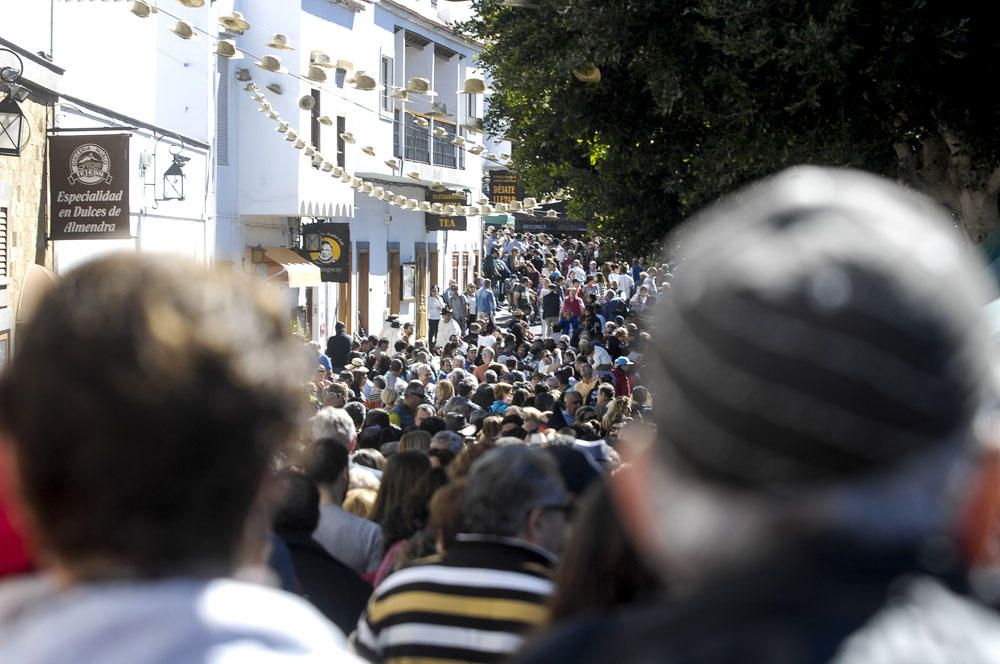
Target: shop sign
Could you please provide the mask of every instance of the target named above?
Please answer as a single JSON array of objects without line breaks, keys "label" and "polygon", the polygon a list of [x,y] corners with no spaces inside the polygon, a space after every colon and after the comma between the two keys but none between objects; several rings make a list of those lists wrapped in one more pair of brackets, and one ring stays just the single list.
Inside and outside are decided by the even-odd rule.
[{"label": "shop sign", "polygon": [[521,199],[517,174],[509,171],[489,171],[489,197],[490,201],[493,205],[502,204],[509,204]]},{"label": "shop sign", "polygon": [[131,237],[129,215],[129,134],[50,136],[50,186],[51,238],[57,240],[110,239],[127,239]]},{"label": "shop sign", "polygon": [[350,263],[351,254],[350,233],[349,223],[318,223],[302,227],[304,248],[302,252],[303,256],[320,268],[323,282],[345,283],[350,281],[351,272]]},{"label": "shop sign", "polygon": [[[425,213],[425,231],[458,230],[463,231],[467,229],[467,217],[463,216],[445,215]],[[433,204],[438,203],[444,206],[450,205],[463,206],[467,205],[467,195],[465,191],[458,191],[449,190],[441,192],[428,191],[426,200]]]}]

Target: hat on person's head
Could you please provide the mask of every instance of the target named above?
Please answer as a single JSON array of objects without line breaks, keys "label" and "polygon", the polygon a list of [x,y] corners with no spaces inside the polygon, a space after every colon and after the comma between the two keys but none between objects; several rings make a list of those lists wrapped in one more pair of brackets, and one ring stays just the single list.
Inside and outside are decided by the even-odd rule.
[{"label": "hat on person's head", "polygon": [[599,480],[602,475],[602,471],[595,461],[590,456],[568,445],[552,445],[544,448],[545,452],[549,454],[555,459],[558,466],[559,473],[563,480],[567,490],[576,496],[580,496],[593,481]]},{"label": "hat on person's head", "polygon": [[420,396],[422,398],[426,398],[425,385],[418,380],[411,380],[406,386],[403,396],[411,395],[411,394]]},{"label": "hat on person's head", "polygon": [[344,322],[340,321],[339,321],[335,323],[335,330],[338,331],[342,331],[346,329],[346,326]]},{"label": "hat on person's head", "polygon": [[475,434],[476,430],[476,425],[468,422],[464,414],[455,412],[445,414],[446,426],[448,430],[458,433],[463,436],[471,436]]},{"label": "hat on person's head", "polygon": [[677,239],[685,248],[684,278],[676,281],[670,297],[661,302],[646,358],[657,392],[656,418],[662,459],[674,469],[711,482],[760,490],[829,486],[887,473],[948,447],[971,444],[973,418],[993,391],[994,351],[981,306],[996,297],[995,289],[959,240],[951,219],[930,202],[887,181],[860,172],[799,167],[752,186],[708,209]]},{"label": "hat on person's head", "polygon": [[565,334],[561,334],[558,340],[559,343],[564,343],[568,345],[570,344],[570,337]]},{"label": "hat on person's head", "polygon": [[620,356],[614,360],[614,366],[619,367],[628,366],[635,364],[629,358],[624,356]]},{"label": "hat on person's head", "polygon": [[351,359],[349,364],[345,365],[344,368],[350,371],[357,371],[366,373],[369,371],[365,365],[364,361],[360,358],[355,357]]}]

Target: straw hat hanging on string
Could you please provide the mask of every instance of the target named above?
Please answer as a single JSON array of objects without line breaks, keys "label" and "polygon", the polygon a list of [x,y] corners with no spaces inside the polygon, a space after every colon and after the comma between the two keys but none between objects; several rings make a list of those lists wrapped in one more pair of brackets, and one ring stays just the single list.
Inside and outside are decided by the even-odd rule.
[{"label": "straw hat hanging on string", "polygon": [[374,193],[374,188],[375,188],[373,183],[369,181],[365,181],[361,187],[360,192],[364,194],[370,194]]},{"label": "straw hat hanging on string", "polygon": [[329,116],[325,115],[321,115],[318,119],[319,123],[325,126],[332,126],[333,122]]},{"label": "straw hat hanging on string", "polygon": [[363,91],[370,91],[374,90],[379,86],[374,76],[363,70],[359,70],[352,79],[350,83],[354,88]]},{"label": "straw hat hanging on string", "polygon": [[316,104],[315,98],[311,95],[304,95],[298,100],[298,105],[301,110],[307,111],[311,111],[315,108]]},{"label": "straw hat hanging on string", "polygon": [[350,177],[350,184],[351,188],[356,189],[360,189],[363,185],[363,181],[361,178],[354,176]]},{"label": "straw hat hanging on string", "polygon": [[253,64],[267,71],[274,73],[287,73],[288,70],[283,66],[279,57],[275,56],[265,55],[258,61]]},{"label": "straw hat hanging on string", "polygon": [[430,124],[426,118],[419,116],[413,116],[413,124],[414,124],[422,128],[429,128]]},{"label": "straw hat hanging on string", "polygon": [[312,166],[318,167],[322,165],[324,161],[324,157],[319,153],[317,153],[312,156]]},{"label": "straw hat hanging on string", "polygon": [[306,146],[305,142],[301,139],[297,139],[295,142],[293,147],[296,149],[303,150]]},{"label": "straw hat hanging on string", "polygon": [[509,205],[509,210],[512,212],[521,212],[523,209],[522,202],[514,200]]},{"label": "straw hat hanging on string", "polygon": [[430,187],[433,191],[440,192],[448,191],[448,188],[440,181],[433,181]]},{"label": "straw hat hanging on string", "polygon": [[131,13],[132,13],[140,18],[146,18],[153,14],[158,13],[158,10],[152,2],[145,0],[135,0],[131,9]]},{"label": "straw hat hanging on string", "polygon": [[352,183],[352,177],[348,172],[341,170],[339,177],[341,182],[346,183]]},{"label": "straw hat hanging on string", "polygon": [[418,211],[423,212],[431,212],[431,205],[429,201],[424,201],[419,203]]},{"label": "straw hat hanging on string", "polygon": [[451,140],[451,144],[460,147],[464,147],[467,141],[462,137],[457,137],[457,136]]},{"label": "straw hat hanging on string", "polygon": [[283,95],[283,90],[280,84],[276,83],[270,83],[266,85],[266,89],[273,93],[277,95]]},{"label": "straw hat hanging on string", "polygon": [[339,134],[339,135],[342,140],[346,143],[351,144],[355,144],[356,140],[352,133],[348,132],[343,132]]},{"label": "straw hat hanging on string", "polygon": [[320,50],[312,50],[310,53],[310,65],[321,67],[328,69],[334,66],[328,54]]},{"label": "straw hat hanging on string", "polygon": [[392,86],[392,90],[388,96],[391,100],[392,99],[405,102],[409,100],[409,92],[403,88],[396,86]]},{"label": "straw hat hanging on string", "polygon": [[531,197],[526,197],[528,198],[523,199],[523,204],[525,211],[533,210],[537,205],[536,199]]},{"label": "straw hat hanging on string", "polygon": [[476,117],[469,117],[467,121],[462,126],[471,132],[480,134],[484,133],[483,119]]},{"label": "straw hat hanging on string", "polygon": [[278,50],[287,51],[295,50],[291,45],[290,47],[288,36],[282,33],[273,34],[272,40],[266,44],[267,47]]},{"label": "straw hat hanging on string", "polygon": [[426,96],[435,96],[438,94],[430,89],[430,82],[428,78],[414,77],[407,82],[406,89],[410,93],[423,95]]},{"label": "straw hat hanging on string", "polygon": [[402,205],[407,201],[407,197],[403,195],[396,195],[393,199],[393,203],[398,206]]},{"label": "straw hat hanging on string", "polygon": [[226,30],[233,33],[242,34],[251,28],[249,24],[245,19],[243,15],[238,11],[233,11],[228,15],[219,17],[219,24]]},{"label": "straw hat hanging on string", "polygon": [[389,159],[384,162],[386,166],[387,166],[394,171],[399,169],[399,164],[396,159]]},{"label": "straw hat hanging on string", "polygon": [[441,139],[446,139],[451,135],[442,127],[439,126],[434,128],[433,133],[436,138]]},{"label": "straw hat hanging on string", "polygon": [[234,40],[230,39],[222,39],[217,42],[215,52],[216,55],[232,60],[242,59],[244,57],[242,53],[236,49],[236,44]]},{"label": "straw hat hanging on string", "polygon": [[320,83],[326,82],[328,77],[326,72],[322,67],[316,66],[310,66],[304,77],[309,80]]},{"label": "straw hat hanging on string", "polygon": [[361,151],[367,155],[370,156],[374,157],[376,155],[375,150],[373,146],[365,146],[361,148]]},{"label": "straw hat hanging on string", "polygon": [[559,217],[560,213],[553,209],[549,209],[551,210],[546,211],[544,216],[546,217],[544,218],[554,219]]},{"label": "straw hat hanging on string", "polygon": [[192,26],[188,23],[184,21],[178,21],[174,27],[169,30],[182,39],[189,40],[193,39],[197,36]]},{"label": "straw hat hanging on string", "polygon": [[337,178],[341,178],[344,174],[343,168],[339,166],[334,166],[331,171],[331,176]]},{"label": "straw hat hanging on string", "polygon": [[237,68],[235,76],[237,81],[244,82],[252,81],[252,76],[248,68]]},{"label": "straw hat hanging on string", "polygon": [[349,71],[353,70],[353,62],[349,60],[343,59],[338,59],[336,62],[335,67],[337,70],[344,71]]},{"label": "straw hat hanging on string", "polygon": [[602,76],[600,69],[592,63],[589,63],[572,70],[573,75],[580,81],[586,83],[600,83]]},{"label": "straw hat hanging on string", "polygon": [[288,131],[289,127],[288,123],[284,121],[280,121],[276,129],[277,133],[283,133]]},{"label": "straw hat hanging on string", "polygon": [[431,109],[425,114],[429,117],[440,118],[454,117],[447,112],[447,106],[443,103],[431,103]]},{"label": "straw hat hanging on string", "polygon": [[420,204],[414,199],[407,199],[402,206],[402,210],[407,211],[412,211],[416,209]]},{"label": "straw hat hanging on string", "polygon": [[205,0],[177,0],[180,4],[186,7],[193,8],[199,8],[205,6]]},{"label": "straw hat hanging on string", "polygon": [[328,173],[332,171],[335,165],[331,162],[324,160],[322,164],[321,170],[326,173]]},{"label": "straw hat hanging on string", "polygon": [[315,147],[311,145],[307,145],[304,151],[304,155],[311,156],[316,153]]},{"label": "straw hat hanging on string", "polygon": [[491,94],[492,90],[486,87],[484,79],[476,77],[470,77],[464,81],[462,90],[457,91],[457,94]]},{"label": "straw hat hanging on string", "polygon": [[475,155],[480,155],[485,151],[485,147],[481,145],[474,145],[468,149],[468,152]]},{"label": "straw hat hanging on string", "polygon": [[421,180],[421,176],[419,172],[415,171],[411,171],[406,174],[409,178],[417,180]]},{"label": "straw hat hanging on string", "polygon": [[285,140],[291,142],[295,141],[298,137],[297,133],[294,129],[289,129],[286,133]]}]

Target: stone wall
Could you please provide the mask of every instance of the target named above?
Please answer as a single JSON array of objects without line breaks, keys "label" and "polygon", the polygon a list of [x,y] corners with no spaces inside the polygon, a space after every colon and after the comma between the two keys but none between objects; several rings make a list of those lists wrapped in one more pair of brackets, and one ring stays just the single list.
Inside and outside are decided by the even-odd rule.
[{"label": "stone wall", "polygon": [[12,349],[16,343],[14,323],[26,272],[31,264],[36,263],[52,268],[52,254],[45,236],[48,225],[47,151],[47,130],[52,124],[53,100],[34,93],[20,105],[29,129],[19,157],[0,156],[0,207],[7,207],[7,280],[0,279],[0,300],[0,339],[6,330],[10,331]]}]

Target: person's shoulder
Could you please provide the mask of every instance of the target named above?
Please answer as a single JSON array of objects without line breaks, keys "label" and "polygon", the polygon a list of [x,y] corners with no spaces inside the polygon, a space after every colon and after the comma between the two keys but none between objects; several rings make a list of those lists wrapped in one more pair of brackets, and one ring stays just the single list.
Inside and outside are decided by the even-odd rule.
[{"label": "person's shoulder", "polygon": [[620,619],[606,612],[592,611],[555,625],[527,643],[521,651],[511,661],[516,664],[602,664],[616,659],[611,652],[614,648],[614,644],[622,637],[622,627]]},{"label": "person's shoulder", "polygon": [[[182,661],[200,661],[211,653],[213,660],[238,659],[262,664],[283,661],[294,655],[304,662],[358,662],[346,649],[342,634],[306,601],[294,595],[255,584],[225,579],[207,581],[169,580],[125,582],[85,585],[56,593],[47,604],[37,606],[16,624],[0,625],[0,661],[51,664],[71,661],[83,664],[136,661],[158,664]],[[127,625],[142,625],[142,630],[127,629]]]}]

